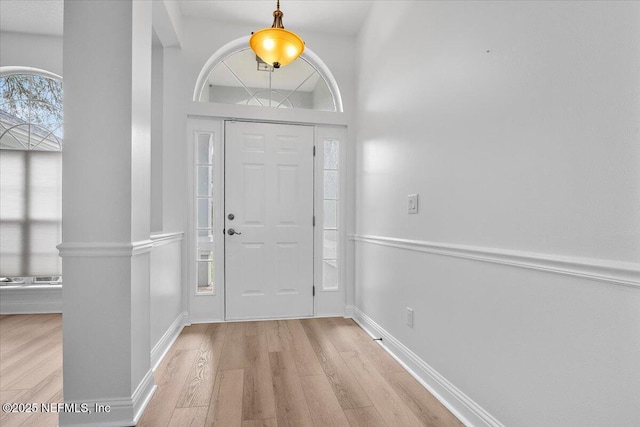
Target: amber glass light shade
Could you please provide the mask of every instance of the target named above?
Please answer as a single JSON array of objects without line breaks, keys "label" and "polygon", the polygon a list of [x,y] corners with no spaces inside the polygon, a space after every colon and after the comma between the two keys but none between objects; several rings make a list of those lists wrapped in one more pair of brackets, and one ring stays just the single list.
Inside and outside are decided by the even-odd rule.
[{"label": "amber glass light shade", "polygon": [[256,55],[266,63],[276,68],[289,64],[301,55],[304,50],[304,42],[299,36],[292,32],[285,29],[281,18],[285,15],[280,9],[280,0],[277,0],[277,7],[273,14],[274,19],[272,27],[263,29],[254,33],[250,39],[250,46]]},{"label": "amber glass light shade", "polygon": [[253,51],[265,62],[276,68],[287,65],[299,57],[304,52],[304,43],[300,37],[294,33],[283,28],[265,28],[254,33],[250,39],[250,45]]}]

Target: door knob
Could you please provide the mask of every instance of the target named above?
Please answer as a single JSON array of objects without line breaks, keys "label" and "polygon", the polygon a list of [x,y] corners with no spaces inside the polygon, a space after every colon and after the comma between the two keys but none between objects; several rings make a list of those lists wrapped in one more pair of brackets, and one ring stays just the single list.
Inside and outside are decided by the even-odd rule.
[{"label": "door knob", "polygon": [[235,234],[239,235],[243,234],[240,232],[236,232],[233,228],[229,228],[231,229],[228,229],[227,233],[229,234],[227,235],[235,235]]},{"label": "door knob", "polygon": [[230,213],[229,215],[228,213],[228,218],[229,220],[233,220],[235,218],[234,214]]}]

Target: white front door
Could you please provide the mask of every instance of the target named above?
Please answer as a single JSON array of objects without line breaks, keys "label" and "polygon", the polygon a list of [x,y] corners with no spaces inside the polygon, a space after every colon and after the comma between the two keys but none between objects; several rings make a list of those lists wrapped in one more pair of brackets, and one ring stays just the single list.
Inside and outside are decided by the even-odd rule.
[{"label": "white front door", "polygon": [[313,141],[314,135],[313,128],[308,126],[238,122],[225,122],[225,273],[226,319],[237,319],[312,316],[313,312]]}]

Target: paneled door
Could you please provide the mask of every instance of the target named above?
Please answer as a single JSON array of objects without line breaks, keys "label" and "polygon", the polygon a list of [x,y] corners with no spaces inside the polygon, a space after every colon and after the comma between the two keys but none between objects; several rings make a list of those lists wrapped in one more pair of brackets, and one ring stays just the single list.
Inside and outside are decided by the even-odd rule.
[{"label": "paneled door", "polygon": [[225,271],[226,319],[244,319],[313,316],[313,155],[314,133],[312,127],[304,126],[230,121],[225,123]]}]

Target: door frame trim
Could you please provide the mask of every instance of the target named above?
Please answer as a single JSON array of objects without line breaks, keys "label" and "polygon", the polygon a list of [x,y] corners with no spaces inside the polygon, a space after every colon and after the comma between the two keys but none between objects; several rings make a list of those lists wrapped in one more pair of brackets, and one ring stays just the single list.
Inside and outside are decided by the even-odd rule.
[{"label": "door frame trim", "polygon": [[[279,112],[285,114],[280,119],[258,118],[259,114],[254,114],[266,110],[252,107],[239,106],[242,113],[237,116],[222,113],[220,109],[214,108],[216,115],[209,111],[186,115],[186,151],[187,193],[189,202],[186,211],[188,220],[183,249],[183,311],[189,313],[187,324],[194,323],[225,322],[225,300],[224,283],[224,270],[216,282],[214,294],[198,294],[195,289],[196,277],[196,237],[195,229],[197,218],[195,207],[196,178],[194,145],[193,134],[198,131],[210,131],[216,134],[216,144],[220,145],[219,156],[225,159],[224,144],[224,121],[230,121],[302,125],[314,127],[314,145],[319,151],[318,142],[321,137],[330,137],[335,134],[341,142],[340,190],[343,198],[347,196],[348,161],[347,157],[348,129],[343,113],[332,113],[309,111],[302,115],[307,120],[297,120],[302,117],[295,114],[297,110]],[[344,315],[348,297],[347,280],[350,258],[347,249],[348,214],[346,210],[348,203],[345,199],[339,211],[339,220],[344,224],[340,234],[342,240],[340,244],[342,264],[339,271],[339,291],[322,291],[322,227],[317,225],[314,229],[314,284],[316,288],[313,311],[313,317]],[[316,156],[314,160],[314,211],[317,220],[316,224],[320,223],[318,216],[319,211],[318,198],[322,196],[322,192],[318,191],[318,174],[324,171],[319,159],[323,156]],[[222,164],[221,181],[222,191],[224,191],[224,164]],[[217,265],[224,264],[224,258],[215,260]],[[224,207],[224,193],[220,205]],[[243,114],[250,109],[252,114]],[[223,218],[223,212],[218,220]]]}]

